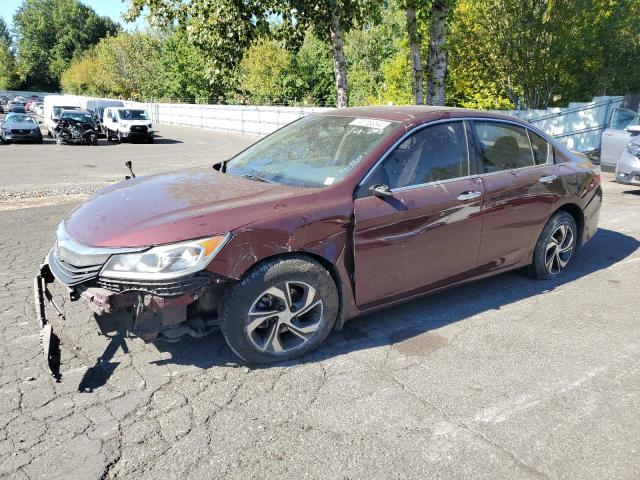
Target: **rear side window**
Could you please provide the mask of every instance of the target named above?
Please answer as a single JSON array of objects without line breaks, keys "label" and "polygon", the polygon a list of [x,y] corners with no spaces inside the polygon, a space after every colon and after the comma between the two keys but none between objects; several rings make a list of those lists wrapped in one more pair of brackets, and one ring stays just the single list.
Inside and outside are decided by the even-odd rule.
[{"label": "rear side window", "polygon": [[531,166],[535,164],[527,132],[524,128],[505,123],[491,122],[474,122],[475,133],[480,145],[481,153],[481,172],[486,173],[496,172]]},{"label": "rear side window", "polygon": [[423,128],[398,145],[377,169],[373,176],[376,183],[386,184],[391,188],[398,188],[469,176],[469,159],[464,122],[455,122],[439,124]]},{"label": "rear side window", "polygon": [[535,133],[529,130],[528,132],[530,139],[533,152],[533,156],[535,165],[540,165],[548,163],[552,163],[553,159],[553,151],[551,145],[545,140],[541,137]]}]

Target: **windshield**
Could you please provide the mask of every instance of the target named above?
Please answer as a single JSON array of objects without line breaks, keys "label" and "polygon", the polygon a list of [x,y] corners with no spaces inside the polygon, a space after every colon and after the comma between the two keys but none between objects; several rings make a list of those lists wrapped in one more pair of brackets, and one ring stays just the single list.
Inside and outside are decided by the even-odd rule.
[{"label": "windshield", "polygon": [[309,115],[277,131],[233,158],[227,166],[227,173],[240,176],[257,177],[263,180],[290,185],[314,187],[328,186],[338,182],[344,178],[399,125],[395,122],[371,119],[335,116]]},{"label": "windshield", "polygon": [[119,118],[122,120],[148,120],[148,116],[146,110],[134,110],[125,109],[121,110],[118,110]]},{"label": "windshield", "polygon": [[78,122],[86,123],[90,123],[93,121],[93,117],[89,114],[85,112],[81,112],[67,111],[62,114],[62,119],[70,119],[74,120]]},{"label": "windshield", "polygon": [[30,117],[32,116],[17,114],[9,114],[6,118],[6,122],[9,123],[27,123],[37,125],[37,123],[34,118]]},{"label": "windshield", "polygon": [[59,118],[63,110],[79,110],[79,108],[78,107],[66,106],[56,106],[58,107],[53,107],[53,118]]}]

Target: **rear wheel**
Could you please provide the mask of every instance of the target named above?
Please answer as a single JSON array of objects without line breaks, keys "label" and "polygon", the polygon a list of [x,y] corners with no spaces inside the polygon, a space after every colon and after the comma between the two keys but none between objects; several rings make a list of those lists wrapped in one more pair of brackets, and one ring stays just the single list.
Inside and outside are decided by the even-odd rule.
[{"label": "rear wheel", "polygon": [[576,247],[577,239],[577,228],[575,220],[571,214],[561,211],[553,215],[546,224],[539,238],[534,251],[533,262],[529,269],[530,275],[539,280],[544,280],[552,278],[559,275],[565,270],[573,256]]},{"label": "rear wheel", "polygon": [[317,348],[331,331],[337,316],[339,301],[336,285],[328,271],[314,260],[303,257],[292,257],[285,259],[274,259],[255,266],[236,284],[226,296],[220,312],[221,330],[230,348],[241,358],[251,364],[269,364],[289,360],[303,355]]}]

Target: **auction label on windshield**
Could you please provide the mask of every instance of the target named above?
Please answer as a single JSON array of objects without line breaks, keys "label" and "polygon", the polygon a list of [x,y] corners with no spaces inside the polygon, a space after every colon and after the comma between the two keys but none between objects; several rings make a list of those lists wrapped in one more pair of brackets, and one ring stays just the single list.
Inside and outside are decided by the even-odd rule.
[{"label": "auction label on windshield", "polygon": [[360,118],[356,118],[348,124],[354,126],[366,127],[378,130],[382,130],[392,123],[392,122],[373,119]]}]

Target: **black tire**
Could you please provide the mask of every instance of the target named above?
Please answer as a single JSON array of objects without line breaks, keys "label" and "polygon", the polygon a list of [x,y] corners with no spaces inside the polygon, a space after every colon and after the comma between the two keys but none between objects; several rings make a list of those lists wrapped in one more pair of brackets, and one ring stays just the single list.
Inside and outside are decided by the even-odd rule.
[{"label": "black tire", "polygon": [[149,137],[148,139],[148,143],[152,144],[153,142],[154,144],[154,137]]},{"label": "black tire", "polygon": [[[548,221],[541,233],[534,250],[533,261],[526,272],[532,277],[539,280],[547,280],[555,277],[561,274],[567,267],[575,253],[578,236],[578,230],[574,217],[566,211],[561,211],[554,214]],[[561,234],[563,228],[566,229],[566,237]]]},{"label": "black tire", "polygon": [[[270,364],[290,360],[306,354],[317,348],[332,330],[339,308],[339,297],[335,282],[329,272],[317,262],[303,255],[284,258],[268,260],[251,268],[238,283],[230,288],[220,309],[220,327],[227,344],[236,355],[249,364]],[[283,296],[266,293],[274,287],[280,293],[288,292],[287,299],[280,300]],[[307,303],[309,307],[305,311],[304,302],[313,295]],[[290,302],[292,308],[286,308]]]}]

